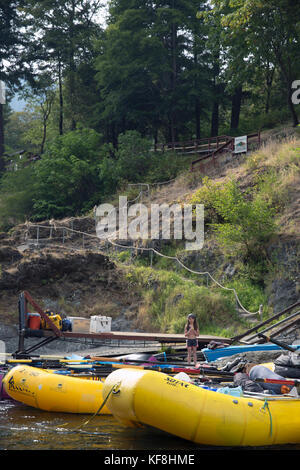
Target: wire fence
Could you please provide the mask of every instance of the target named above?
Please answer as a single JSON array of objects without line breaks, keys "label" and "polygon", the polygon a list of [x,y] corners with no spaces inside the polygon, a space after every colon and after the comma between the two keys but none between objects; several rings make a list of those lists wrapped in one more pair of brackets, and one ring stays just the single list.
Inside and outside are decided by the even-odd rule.
[{"label": "wire fence", "polygon": [[[35,224],[27,222],[27,229],[25,232],[25,242],[31,240],[37,246],[46,241],[53,241],[53,234],[58,230],[62,230],[61,241],[64,246],[65,244],[66,240],[74,235],[82,237],[81,248],[72,246],[65,246],[67,248],[74,250],[78,250],[85,249],[86,240],[91,239],[94,241],[97,248],[101,248],[103,251],[107,251],[109,247],[113,247],[124,250],[133,250],[137,252],[149,252],[163,258],[173,261],[189,273],[201,276],[205,276],[212,281],[213,284],[226,291],[233,293],[238,306],[246,315],[251,316],[262,315],[262,304],[256,312],[250,312],[244,307],[239,298],[238,294],[234,288],[230,288],[223,285],[208,271],[200,271],[194,270],[185,265],[177,256],[170,256],[162,253],[153,247],[141,246],[126,244],[126,245],[116,242],[115,239],[109,238],[102,240],[98,237],[96,233],[89,233],[81,230],[77,230],[71,227],[64,226]],[[40,229],[49,230],[49,238],[40,238]],[[31,228],[36,228],[36,237],[33,239],[29,239],[28,235]],[[51,243],[51,246],[62,246]]]}]

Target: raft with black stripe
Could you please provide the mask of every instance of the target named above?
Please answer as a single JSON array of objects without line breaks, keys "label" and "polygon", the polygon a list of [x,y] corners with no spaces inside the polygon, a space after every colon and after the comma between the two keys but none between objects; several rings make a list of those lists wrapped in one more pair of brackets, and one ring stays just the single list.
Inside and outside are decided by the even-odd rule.
[{"label": "raft with black stripe", "polygon": [[[97,412],[103,402],[102,396],[103,380],[88,380],[81,378],[57,374],[50,370],[33,367],[25,365],[19,365],[9,370],[3,378],[3,385],[6,392],[11,398],[17,401],[36,408],[47,411],[86,414],[93,414]],[[111,414],[105,404],[99,414]]]},{"label": "raft with black stripe", "polygon": [[159,372],[130,369],[121,369],[113,372],[106,378],[103,389],[103,397],[107,396],[114,386],[114,391],[107,401],[107,405],[113,416],[126,425],[133,426],[148,425],[201,445],[222,446],[263,446],[300,443],[300,399],[291,396],[263,395],[234,396],[203,388]]}]

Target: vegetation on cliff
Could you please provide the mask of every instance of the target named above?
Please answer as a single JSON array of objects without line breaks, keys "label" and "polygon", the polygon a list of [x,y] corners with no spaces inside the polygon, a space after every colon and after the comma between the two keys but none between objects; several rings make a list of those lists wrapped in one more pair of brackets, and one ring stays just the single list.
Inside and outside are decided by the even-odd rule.
[{"label": "vegetation on cliff", "polygon": [[[181,331],[186,313],[196,312],[203,331],[219,331],[225,334],[245,323],[233,294],[235,289],[244,308],[255,313],[262,303],[264,316],[299,298],[299,179],[299,104],[298,99],[300,18],[298,5],[288,0],[218,1],[173,1],[151,2],[111,0],[103,7],[98,0],[15,0],[8,3],[0,0],[1,52],[0,78],[7,87],[7,102],[0,102],[0,217],[1,243],[0,302],[6,312],[11,299],[30,279],[34,279],[33,289],[43,289],[45,298],[64,298],[61,288],[65,287],[69,296],[71,285],[65,282],[70,273],[69,258],[61,253],[65,250],[83,250],[85,261],[86,248],[65,239],[63,249],[52,246],[50,257],[29,247],[18,248],[25,240],[13,237],[25,222],[45,222],[76,218],[94,223],[91,210],[102,202],[115,203],[121,193],[137,199],[140,191],[135,184],[146,183],[155,188],[146,202],[205,204],[205,246],[197,252],[185,252],[182,243],[157,241],[159,250],[181,260],[195,272],[209,272],[225,289],[206,275],[198,275],[179,267],[175,260],[124,250],[106,252],[114,260],[122,294],[128,289],[138,299],[132,315],[124,304],[134,327],[167,331]],[[262,133],[262,147],[244,157],[236,155],[214,172],[188,172],[192,157],[169,151],[161,152],[159,145],[224,135],[239,136],[258,131]],[[95,278],[92,270],[86,270],[86,277],[74,273],[77,291],[84,292],[92,281],[96,305],[108,286]],[[57,307],[75,309],[82,315],[88,296],[82,296],[78,306],[61,301]],[[12,107],[11,98],[18,91],[27,105],[21,112]],[[44,273],[42,277],[24,276],[25,269]],[[66,262],[54,263],[56,249]],[[47,257],[51,272],[44,269]],[[94,244],[90,249],[93,253],[100,248]],[[167,186],[154,185],[168,180]],[[71,266],[77,256],[74,251]]]}]

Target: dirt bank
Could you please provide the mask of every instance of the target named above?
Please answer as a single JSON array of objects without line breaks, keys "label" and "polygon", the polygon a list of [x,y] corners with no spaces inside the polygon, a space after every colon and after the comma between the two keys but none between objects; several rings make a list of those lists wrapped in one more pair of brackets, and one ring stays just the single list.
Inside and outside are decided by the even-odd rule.
[{"label": "dirt bank", "polygon": [[[84,249],[79,247],[82,242],[78,236],[65,240],[64,244],[58,244],[54,237],[46,247],[42,242],[38,246],[33,243],[26,233],[26,225],[20,225],[9,235],[0,237],[0,316],[2,324],[16,324],[18,320],[18,298],[21,291],[27,290],[31,295],[42,307],[52,309],[64,315],[89,317],[93,315],[100,315],[111,316],[114,322],[115,330],[129,330],[131,321],[137,310],[139,300],[136,293],[129,289],[122,273],[106,254],[102,253],[96,243],[88,244]],[[79,222],[88,230],[93,219],[83,218]]]}]

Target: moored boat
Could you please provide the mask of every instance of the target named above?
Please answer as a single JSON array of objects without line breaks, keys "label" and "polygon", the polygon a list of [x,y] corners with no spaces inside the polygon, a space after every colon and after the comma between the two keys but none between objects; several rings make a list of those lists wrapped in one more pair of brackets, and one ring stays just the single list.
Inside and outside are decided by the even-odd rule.
[{"label": "moored boat", "polygon": [[73,413],[92,414],[96,413],[101,408],[100,414],[111,414],[105,404],[101,409],[103,403],[102,394],[103,383],[100,379],[90,380],[84,380],[80,378],[67,375],[62,375],[54,373],[50,370],[33,367],[25,365],[19,365],[9,370],[3,378],[3,384],[5,392],[13,399],[27,405],[47,411]]},{"label": "moored boat", "polygon": [[121,369],[111,373],[106,379],[103,388],[103,397],[107,397],[113,388],[115,393],[111,393],[107,401],[107,406],[115,418],[127,425],[148,425],[201,445],[224,446],[263,446],[300,443],[300,398],[282,395],[246,394],[237,397],[215,391],[189,383],[159,372],[128,369]]},{"label": "moored boat", "polygon": [[[266,351],[264,352],[279,351],[284,351],[284,348],[279,346],[275,344],[268,343],[266,344],[257,344],[241,345],[221,347],[213,349],[209,348],[205,348],[201,349],[206,361],[208,362],[212,362],[225,357],[232,356],[237,354],[241,354],[245,352],[259,352]],[[298,350],[300,349],[300,345],[291,345],[290,347]]]}]

